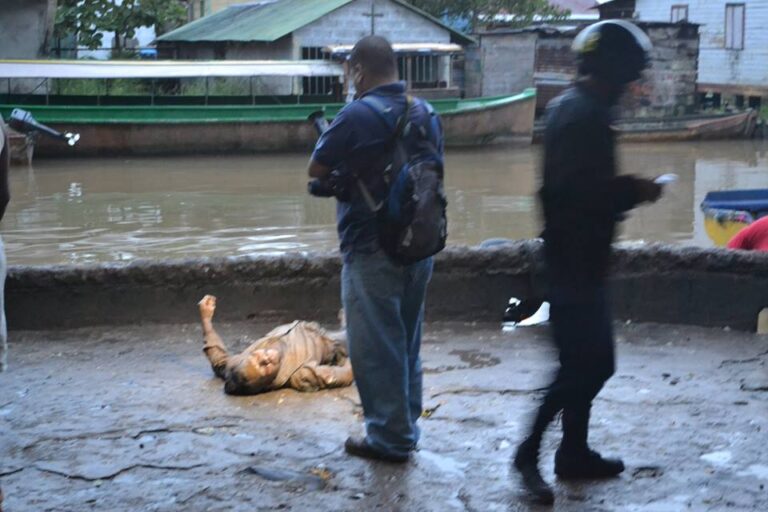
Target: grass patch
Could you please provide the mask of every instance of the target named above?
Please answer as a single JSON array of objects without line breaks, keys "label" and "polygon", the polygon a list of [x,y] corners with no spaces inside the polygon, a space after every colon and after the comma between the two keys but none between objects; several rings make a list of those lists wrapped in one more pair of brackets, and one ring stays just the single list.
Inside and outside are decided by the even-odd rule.
[{"label": "grass patch", "polygon": [[[269,87],[260,78],[254,78],[252,88],[249,78],[216,77],[209,79],[207,87],[205,79],[200,78],[184,79],[157,79],[154,84],[155,94],[159,96],[205,96],[206,92],[211,96],[244,96],[269,94]],[[148,96],[152,94],[153,86],[153,81],[149,79],[56,79],[51,82],[51,93],[64,96]]]},{"label": "grass patch", "polygon": [[146,95],[151,94],[151,81],[147,80],[125,79],[56,79],[52,85],[51,91],[60,95],[85,96],[105,96],[103,95],[125,96]]}]

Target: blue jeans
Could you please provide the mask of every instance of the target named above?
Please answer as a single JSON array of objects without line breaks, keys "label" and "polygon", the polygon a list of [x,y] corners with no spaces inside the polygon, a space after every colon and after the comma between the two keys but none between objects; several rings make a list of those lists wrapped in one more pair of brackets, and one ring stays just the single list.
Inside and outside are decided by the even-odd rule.
[{"label": "blue jeans", "polygon": [[376,450],[391,455],[407,455],[415,446],[419,439],[419,429],[416,423],[422,412],[422,372],[420,356],[421,334],[426,289],[432,273],[432,258],[407,266],[397,266],[380,250],[373,253],[352,253],[347,257],[342,270],[342,302],[346,313],[349,353],[364,413],[368,443]]}]

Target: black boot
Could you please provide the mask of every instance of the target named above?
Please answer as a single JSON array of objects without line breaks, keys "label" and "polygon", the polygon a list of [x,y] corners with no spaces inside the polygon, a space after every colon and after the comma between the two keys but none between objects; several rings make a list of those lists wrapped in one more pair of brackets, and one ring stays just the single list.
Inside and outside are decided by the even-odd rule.
[{"label": "black boot", "polygon": [[514,466],[520,474],[524,485],[526,489],[532,496],[537,503],[549,505],[554,503],[554,494],[550,486],[545,482],[540,473],[538,467],[538,454],[539,448],[538,444],[529,439],[521,443],[518,448],[513,462]]},{"label": "black boot", "polygon": [[623,463],[620,459],[607,459],[602,457],[599,453],[589,449],[574,451],[563,449],[562,447],[556,451],[555,460],[555,472],[561,479],[599,479],[615,477],[624,471],[625,467]]},{"label": "black boot", "polygon": [[382,452],[374,448],[367,442],[366,438],[362,437],[351,436],[346,441],[344,447],[346,453],[358,457],[389,462],[402,463],[409,461],[409,455],[395,455]]}]

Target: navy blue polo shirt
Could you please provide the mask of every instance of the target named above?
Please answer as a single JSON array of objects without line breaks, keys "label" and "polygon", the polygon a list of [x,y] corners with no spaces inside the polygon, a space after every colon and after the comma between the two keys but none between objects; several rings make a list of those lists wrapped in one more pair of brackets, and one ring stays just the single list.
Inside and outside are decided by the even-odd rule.
[{"label": "navy blue polo shirt", "polygon": [[[405,85],[402,81],[377,87],[365,93],[362,97],[373,96],[377,104],[388,110],[385,114],[358,99],[345,106],[334,119],[329,128],[318,140],[312,156],[315,161],[344,173],[354,173],[359,176],[377,202],[386,197],[387,188],[379,178],[380,164],[390,151],[397,124],[397,119],[404,113],[406,106]],[[337,225],[341,251],[346,261],[351,252],[372,253],[379,248],[375,213],[371,211],[358,187],[352,185],[348,202],[337,202]],[[415,99],[408,118],[411,126],[403,136],[411,161],[433,159],[443,164],[443,135],[439,119],[430,106],[423,100]]]}]

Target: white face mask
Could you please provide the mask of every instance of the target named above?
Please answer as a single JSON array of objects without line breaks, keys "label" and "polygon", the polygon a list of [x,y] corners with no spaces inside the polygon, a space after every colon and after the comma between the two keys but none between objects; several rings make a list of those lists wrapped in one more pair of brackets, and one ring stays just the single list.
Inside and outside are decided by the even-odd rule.
[{"label": "white face mask", "polygon": [[352,75],[352,81],[351,85],[353,86],[356,91],[362,89],[362,84],[365,78],[361,68],[358,64],[353,70]]}]

